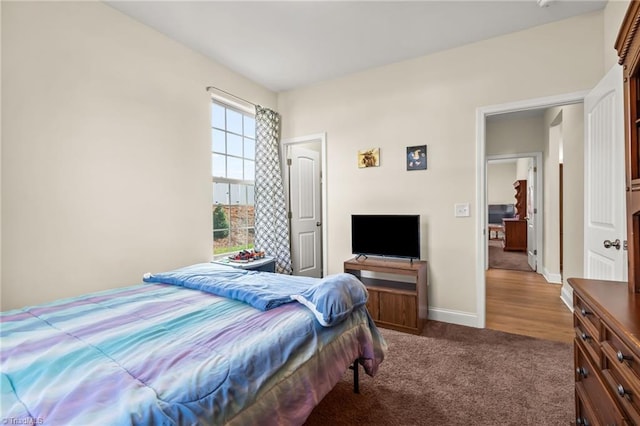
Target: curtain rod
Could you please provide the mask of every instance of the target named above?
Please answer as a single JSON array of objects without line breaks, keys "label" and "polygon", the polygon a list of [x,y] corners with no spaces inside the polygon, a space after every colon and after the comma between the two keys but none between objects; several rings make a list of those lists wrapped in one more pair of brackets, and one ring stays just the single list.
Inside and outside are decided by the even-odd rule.
[{"label": "curtain rod", "polygon": [[210,92],[212,89],[214,90],[225,94],[243,102],[251,105],[255,107],[257,105],[256,104],[226,91],[218,88],[214,86],[210,86],[206,87],[206,92]]}]

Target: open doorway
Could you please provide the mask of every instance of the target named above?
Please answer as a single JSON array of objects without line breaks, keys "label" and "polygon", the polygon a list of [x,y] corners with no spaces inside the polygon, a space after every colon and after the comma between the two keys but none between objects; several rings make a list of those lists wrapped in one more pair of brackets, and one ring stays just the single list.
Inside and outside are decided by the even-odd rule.
[{"label": "open doorway", "polygon": [[[583,112],[582,105],[586,92],[582,92],[546,98],[542,98],[488,107],[478,108],[477,115],[478,189],[478,205],[488,206],[486,189],[487,179],[487,159],[491,156],[503,156],[518,157],[527,154],[541,153],[542,158],[538,167],[538,173],[543,172],[545,177],[538,189],[539,198],[536,215],[545,217],[545,225],[536,229],[537,243],[537,255],[536,268],[538,273],[545,277],[543,281],[561,283],[560,268],[554,268],[551,260],[554,256],[559,266],[559,229],[555,235],[551,235],[550,221],[554,218],[559,224],[559,209],[547,210],[552,204],[549,197],[557,196],[559,184],[558,168],[557,164],[558,154],[553,152],[556,148],[548,148],[548,129],[556,113],[564,108],[576,105],[576,110],[571,112],[572,117],[580,117],[580,126],[572,122],[571,130],[581,129],[571,141],[579,141],[582,146],[583,138]],[[514,121],[513,126],[509,127],[512,132],[511,138],[495,138],[499,141],[491,147],[488,143],[493,137],[490,121],[496,118],[508,118],[509,114],[529,116],[541,115],[542,126],[538,126],[538,146],[527,145],[524,139],[527,133]],[[478,216],[478,227],[482,232],[478,242],[479,261],[477,265],[477,279],[478,327],[486,327],[486,281],[485,272],[487,268],[487,240],[489,236],[487,228],[487,210],[481,209]],[[576,156],[575,163],[583,167],[583,156]],[[573,169],[571,175],[582,178],[583,173]],[[566,202],[564,208],[564,216],[568,215]],[[567,155],[567,147],[565,143],[565,160]],[[567,267],[567,259],[564,259],[564,267]],[[567,167],[565,163],[565,184]],[[575,207],[580,203],[574,202]],[[575,220],[576,225],[581,221]],[[550,164],[556,164],[555,168]],[[550,187],[552,181],[554,186]]]},{"label": "open doorway", "polygon": [[[504,234],[497,243],[490,231],[487,240],[487,268],[485,278],[486,289],[485,310],[487,328],[561,341],[572,341],[571,313],[561,300],[562,272],[560,268],[562,244],[562,185],[560,179],[560,165],[563,149],[563,112],[570,118],[580,117],[578,128],[582,126],[582,104],[573,104],[498,115],[487,120],[486,146],[486,174],[487,226],[491,231],[491,212],[500,204],[522,205],[515,208],[514,217],[501,218]],[[582,150],[573,150],[569,155],[572,167],[583,163]],[[505,263],[497,265],[491,254],[507,258]],[[575,224],[582,217],[574,211]],[[582,139],[581,131],[573,140]],[[531,154],[527,150],[540,150]]]},{"label": "open doorway", "polygon": [[539,192],[536,188],[541,188],[543,179],[542,169],[538,166],[542,160],[542,152],[528,154],[512,154],[487,156],[487,184],[486,188],[487,200],[486,210],[488,235],[487,242],[487,268],[513,270],[525,272],[536,272],[538,267],[538,254],[542,255],[542,250],[538,250],[541,233],[537,232],[544,227],[544,215],[540,215]]}]

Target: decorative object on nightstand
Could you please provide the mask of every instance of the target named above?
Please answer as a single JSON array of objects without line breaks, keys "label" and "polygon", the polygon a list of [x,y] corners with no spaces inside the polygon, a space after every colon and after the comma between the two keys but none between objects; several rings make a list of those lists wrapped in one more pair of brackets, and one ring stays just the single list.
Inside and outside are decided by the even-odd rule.
[{"label": "decorative object on nightstand", "polygon": [[235,255],[231,255],[227,258],[233,262],[237,262],[241,263],[261,259],[265,257],[265,252],[260,250],[242,250]]}]

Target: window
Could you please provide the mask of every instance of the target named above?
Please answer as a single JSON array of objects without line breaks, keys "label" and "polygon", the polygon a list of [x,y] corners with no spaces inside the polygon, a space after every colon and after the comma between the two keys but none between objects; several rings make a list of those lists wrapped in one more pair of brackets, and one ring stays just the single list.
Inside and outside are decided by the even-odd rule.
[{"label": "window", "polygon": [[254,211],[255,139],[255,117],[213,100],[211,120],[211,136],[213,199],[212,213],[213,219],[213,252],[214,256],[254,247]]}]

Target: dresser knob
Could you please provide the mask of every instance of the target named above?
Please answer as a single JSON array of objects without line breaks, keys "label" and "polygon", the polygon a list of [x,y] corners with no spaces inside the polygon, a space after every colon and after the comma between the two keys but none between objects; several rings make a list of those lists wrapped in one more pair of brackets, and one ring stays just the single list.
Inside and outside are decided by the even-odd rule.
[{"label": "dresser knob", "polygon": [[576,367],[576,373],[580,376],[584,378],[585,378],[588,376],[588,372],[586,368],[582,367],[578,367],[577,369]]},{"label": "dresser knob", "polygon": [[622,353],[622,351],[618,351],[616,354],[618,361],[622,363],[625,360],[631,360],[634,358],[631,356],[627,356]]},{"label": "dresser knob", "polygon": [[581,337],[583,341],[586,341],[591,337],[588,335],[584,332],[582,332],[581,335]]},{"label": "dresser knob", "polygon": [[576,420],[576,424],[578,425],[589,426],[589,423],[587,419],[585,418],[577,418]]},{"label": "dresser knob", "polygon": [[584,308],[582,308],[580,312],[581,312],[581,315],[586,317],[586,316],[591,314],[592,313],[588,311]]},{"label": "dresser knob", "polygon": [[631,392],[627,390],[620,384],[617,387],[617,391],[620,396],[622,397],[627,396],[627,397],[631,395]]}]

